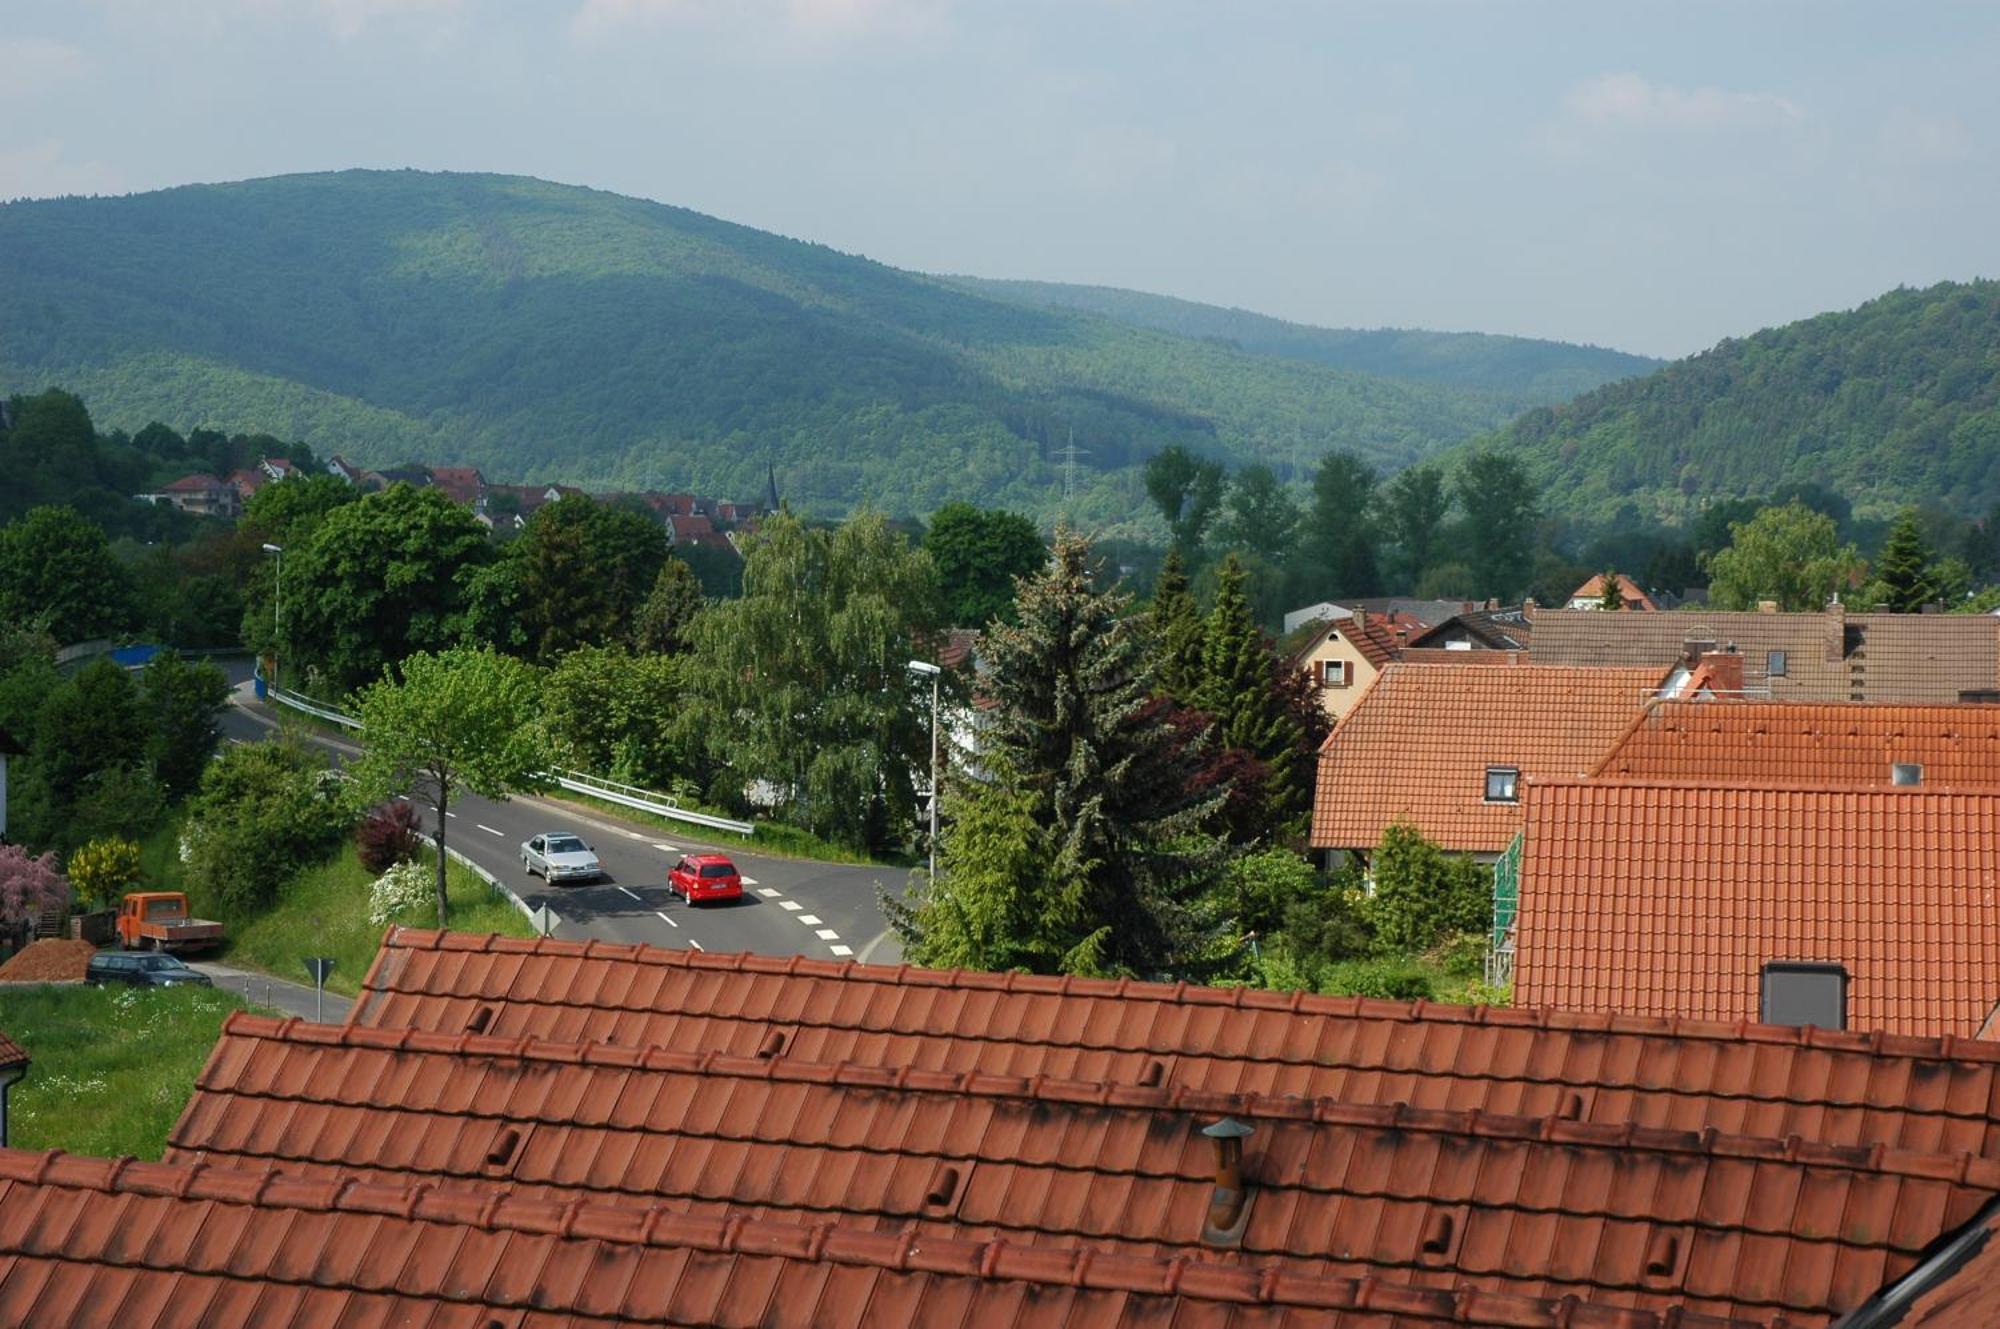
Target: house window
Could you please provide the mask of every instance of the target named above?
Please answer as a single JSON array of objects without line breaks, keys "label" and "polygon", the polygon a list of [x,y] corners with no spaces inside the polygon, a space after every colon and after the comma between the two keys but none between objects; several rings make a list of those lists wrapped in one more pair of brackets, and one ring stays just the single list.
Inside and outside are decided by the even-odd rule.
[{"label": "house window", "polygon": [[1788,666],[1787,653],[1783,650],[1772,650],[1767,653],[1767,676],[1774,678],[1786,676]]},{"label": "house window", "polygon": [[1352,662],[1337,660],[1327,660],[1319,662],[1321,687],[1332,688],[1344,688],[1352,685]]},{"label": "house window", "polygon": [[1518,768],[1494,766],[1486,768],[1485,779],[1485,800],[1489,802],[1518,802],[1518,785],[1520,773]]},{"label": "house window", "polygon": [[1760,1018],[1764,1023],[1846,1029],[1848,975],[1843,966],[1817,963],[1774,962],[1764,965],[1761,979]]},{"label": "house window", "polygon": [[1922,782],[1923,767],[1921,763],[1893,763],[1891,770],[1891,783],[1896,786],[1919,786]]}]

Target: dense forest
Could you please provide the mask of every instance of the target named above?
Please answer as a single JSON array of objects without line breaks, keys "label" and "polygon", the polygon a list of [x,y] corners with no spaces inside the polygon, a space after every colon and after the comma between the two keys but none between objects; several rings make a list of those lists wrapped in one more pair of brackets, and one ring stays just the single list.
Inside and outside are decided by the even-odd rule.
[{"label": "dense forest", "polygon": [[1228,345],[1247,352],[1491,394],[1517,408],[1557,403],[1602,385],[1659,368],[1659,360],[1609,349],[1512,336],[1405,329],[1339,329],[1300,324],[1247,311],[1112,287],[952,276],[945,279],[974,292],[1034,307],[1082,311],[1132,326]]},{"label": "dense forest", "polygon": [[1847,312],[1831,313],[1721,344],[1646,377],[1601,388],[1566,405],[1530,411],[1489,442],[1530,462],[1553,511],[1588,520],[1613,519],[1619,511],[1685,525],[1715,500],[1762,495],[1787,485],[1823,486],[1845,495],[1858,513],[1881,517],[1910,502],[1969,516],[1985,514],[2000,498],[2000,281],[1897,290]]},{"label": "dense forest", "polygon": [[[0,383],[19,392],[60,384],[81,393],[102,426],[132,429],[161,418],[233,432],[261,428],[379,465],[408,459],[468,463],[527,479],[760,497],[771,465],[787,497],[806,510],[841,510],[864,501],[898,513],[924,513],[952,499],[998,502],[1052,517],[1070,480],[1069,515],[1103,530],[1146,510],[1138,464],[1174,443],[1228,462],[1264,461],[1293,481],[1336,444],[1389,469],[1503,424],[1509,412],[1498,397],[1266,356],[1063,311],[1031,309],[854,257],[662,205],[522,178],[397,171],[295,176],[113,198],[15,202],[0,208]],[[1066,478],[1061,458],[1073,441],[1078,465]]]}]

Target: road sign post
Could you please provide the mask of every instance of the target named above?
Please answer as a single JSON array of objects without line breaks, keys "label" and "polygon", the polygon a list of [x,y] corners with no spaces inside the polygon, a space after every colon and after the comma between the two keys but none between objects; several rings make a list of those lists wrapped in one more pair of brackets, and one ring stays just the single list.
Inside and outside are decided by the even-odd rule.
[{"label": "road sign post", "polygon": [[304,962],[308,973],[315,983],[315,1022],[323,1022],[323,993],[326,980],[335,967],[335,960],[330,957],[307,957]]},{"label": "road sign post", "polygon": [[552,935],[553,931],[561,924],[561,918],[546,903],[535,909],[529,916],[530,921],[539,936],[546,938]]}]

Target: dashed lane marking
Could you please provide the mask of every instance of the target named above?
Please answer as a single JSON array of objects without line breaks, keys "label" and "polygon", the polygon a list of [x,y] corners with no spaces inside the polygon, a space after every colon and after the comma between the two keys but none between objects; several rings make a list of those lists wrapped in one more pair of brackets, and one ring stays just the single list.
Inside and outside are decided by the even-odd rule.
[{"label": "dashed lane marking", "polygon": [[643,903],[643,899],[637,893],[622,885],[618,885],[618,889],[632,899]]},{"label": "dashed lane marking", "polygon": [[694,950],[701,951],[706,950],[699,942],[689,938],[689,944]]},{"label": "dashed lane marking", "polygon": [[629,829],[622,832],[628,837],[635,840],[642,840],[646,838],[644,834],[640,832]]},{"label": "dashed lane marking", "polygon": [[819,939],[826,941],[839,941],[839,935],[836,930],[821,928],[816,934]]},{"label": "dashed lane marking", "polygon": [[782,893],[777,890],[770,888],[758,888],[758,893],[765,898],[776,898]]},{"label": "dashed lane marking", "polygon": [[848,957],[852,956],[853,952],[851,948],[845,945],[832,945],[830,948],[831,953],[838,957]]},{"label": "dashed lane marking", "polygon": [[815,915],[807,914],[796,915],[797,921],[808,926],[816,927],[822,925],[822,920]]},{"label": "dashed lane marking", "polygon": [[678,928],[678,923],[663,911],[656,911],[656,915],[671,926]]},{"label": "dashed lane marking", "polygon": [[804,907],[796,901],[785,900],[780,902],[780,907],[789,911],[799,911]]},{"label": "dashed lane marking", "polygon": [[504,832],[479,823],[475,823],[476,828],[495,836],[504,838]]},{"label": "dashed lane marking", "polygon": [[456,819],[460,815],[454,812],[447,811],[445,814],[448,818]]},{"label": "dashed lane marking", "polygon": [[659,842],[654,842],[653,847],[664,852],[673,853],[678,851],[677,847],[670,844]]},{"label": "dashed lane marking", "polygon": [[743,876],[739,878],[744,885],[755,887],[759,885],[757,879],[751,877]]}]

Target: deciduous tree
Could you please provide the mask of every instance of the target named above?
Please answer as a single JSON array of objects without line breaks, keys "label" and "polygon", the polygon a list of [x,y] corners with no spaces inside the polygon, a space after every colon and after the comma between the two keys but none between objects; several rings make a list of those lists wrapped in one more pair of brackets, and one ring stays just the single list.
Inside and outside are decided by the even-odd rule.
[{"label": "deciduous tree", "polygon": [[1229,483],[1225,512],[1218,531],[1224,544],[1253,554],[1273,564],[1285,563],[1293,554],[1296,535],[1301,518],[1300,506],[1290,490],[1279,482],[1269,466],[1255,462],[1238,470]]},{"label": "deciduous tree", "polygon": [[439,928],[447,927],[447,814],[452,797],[463,789],[496,800],[532,786],[543,762],[535,728],[538,684],[532,667],[487,648],[459,648],[437,653],[421,652],[404,658],[397,676],[386,676],[359,694],[364,754],[352,769],[361,799],[371,804],[405,792],[424,802],[435,816],[436,894]]},{"label": "deciduous tree", "polygon": [[1218,511],[1223,494],[1224,470],[1220,462],[1199,458],[1177,444],[1156,453],[1143,467],[1146,489],[1167,524],[1172,544],[1180,549],[1190,563],[1197,561],[1205,534]]},{"label": "deciduous tree", "polygon": [[960,627],[982,627],[996,618],[1012,622],[1015,579],[1034,573],[1047,558],[1047,549],[1033,521],[1014,512],[981,509],[962,502],[945,505],[934,513],[922,543],[935,565],[947,623]]},{"label": "deciduous tree", "polygon": [[1380,506],[1383,534],[1396,546],[1405,584],[1413,586],[1439,561],[1441,539],[1451,500],[1442,469],[1433,465],[1416,465],[1397,474],[1384,489]]},{"label": "deciduous tree", "polygon": [[1314,474],[1311,504],[1301,529],[1299,545],[1304,558],[1301,585],[1308,595],[1372,596],[1380,591],[1380,573],[1376,552],[1377,537],[1373,513],[1377,478],[1373,469],[1351,453],[1336,451],[1324,456]]},{"label": "deciduous tree", "polygon": [[1773,600],[1785,611],[1801,612],[1822,609],[1836,592],[1856,586],[1865,566],[1853,546],[1839,543],[1834,519],[1796,502],[1764,509],[1749,521],[1733,525],[1731,544],[1709,558],[1710,601],[1717,609],[1751,609],[1761,600]]},{"label": "deciduous tree", "polygon": [[632,631],[633,645],[638,651],[666,655],[680,654],[691,645],[691,625],[708,604],[699,580],[684,559],[671,556],[663,564],[644,603],[639,609]]},{"label": "deciduous tree", "polygon": [[1465,517],[1466,547],[1470,563],[1488,594],[1511,600],[1527,585],[1534,560],[1536,523],[1539,515],[1539,492],[1524,466],[1517,459],[1497,452],[1479,451],[1467,458],[1454,478],[1453,494]]},{"label": "deciduous tree", "polygon": [[115,559],[102,529],[70,507],[37,507],[0,529],[0,617],[18,623],[40,625],[65,644],[103,636],[125,627],[130,620],[127,574]]}]

